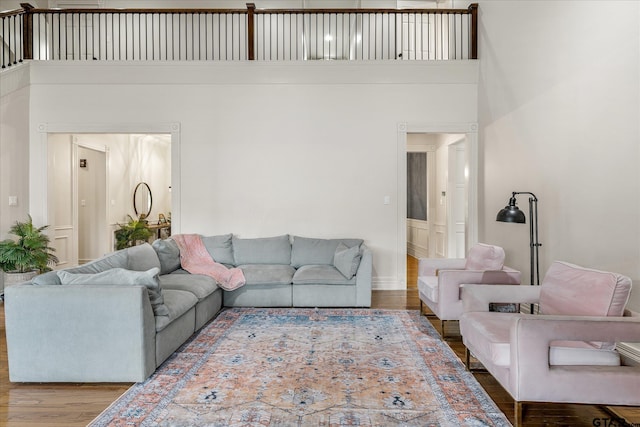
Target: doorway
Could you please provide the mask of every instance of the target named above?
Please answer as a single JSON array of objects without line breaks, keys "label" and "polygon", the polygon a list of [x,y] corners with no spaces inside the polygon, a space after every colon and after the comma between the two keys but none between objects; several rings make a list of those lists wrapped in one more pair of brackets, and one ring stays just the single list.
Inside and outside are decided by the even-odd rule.
[{"label": "doorway", "polygon": [[[413,283],[406,283],[407,269],[416,264],[414,259],[419,257],[452,258],[464,257],[467,248],[477,242],[477,171],[478,167],[477,128],[476,124],[424,125],[415,125],[399,124],[398,129],[398,282],[400,289],[415,287]],[[409,182],[407,158],[409,153],[424,152],[426,156],[427,173],[426,220],[419,222],[409,216]]]},{"label": "doorway", "polygon": [[172,214],[175,191],[172,184],[172,167],[173,147],[172,134],[51,133],[47,135],[48,177],[47,191],[48,223],[52,232],[52,244],[60,260],[59,268],[86,263],[115,250],[115,230],[133,218],[138,218],[134,197],[135,190],[143,182],[149,190],[149,211],[144,213],[151,228],[161,221],[173,220]]}]

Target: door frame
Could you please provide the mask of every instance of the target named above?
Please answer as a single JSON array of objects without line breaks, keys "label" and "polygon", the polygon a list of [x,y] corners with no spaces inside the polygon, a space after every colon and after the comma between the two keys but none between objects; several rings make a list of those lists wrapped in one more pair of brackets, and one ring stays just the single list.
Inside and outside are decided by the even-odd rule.
[{"label": "door frame", "polygon": [[466,158],[467,198],[465,244],[467,248],[478,242],[478,171],[479,167],[478,130],[478,125],[474,122],[446,123],[408,123],[404,122],[397,125],[397,195],[398,199],[397,208],[397,248],[396,253],[397,289],[407,289],[406,276],[407,238],[406,234],[407,220],[406,194],[407,188],[406,166],[407,138],[407,133],[448,133],[465,134],[467,154]]},{"label": "door frame", "polygon": [[42,123],[37,125],[35,136],[30,139],[29,174],[29,203],[31,215],[35,223],[49,224],[49,215],[51,208],[49,203],[48,182],[48,135],[53,133],[74,134],[100,133],[109,134],[171,134],[171,176],[172,194],[171,198],[172,218],[172,232],[179,234],[181,229],[181,186],[180,137],[181,129],[179,123],[137,123],[129,124],[115,123],[97,124],[75,123]]}]

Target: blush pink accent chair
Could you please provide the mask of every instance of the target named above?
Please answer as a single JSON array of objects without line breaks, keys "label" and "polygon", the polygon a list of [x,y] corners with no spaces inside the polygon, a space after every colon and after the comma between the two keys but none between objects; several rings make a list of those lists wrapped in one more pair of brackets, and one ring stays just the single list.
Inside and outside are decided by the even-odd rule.
[{"label": "blush pink accent chair", "polygon": [[[640,367],[624,366],[615,347],[615,342],[640,342],[640,318],[638,314],[625,309],[631,290],[631,279],[622,275],[585,268],[562,262],[555,262],[549,269],[541,286],[463,286],[464,312],[460,319],[460,328],[464,344],[467,349],[467,367],[470,353],[477,358],[515,400],[516,426],[521,424],[523,402],[552,402],[639,406],[640,402]],[[490,302],[539,303],[539,314],[501,313],[487,311]]]},{"label": "blush pink accent chair", "polygon": [[460,297],[460,285],[465,284],[520,284],[520,272],[511,268],[504,266],[505,254],[501,247],[479,243],[473,246],[469,251],[467,258],[456,259],[434,258],[420,258],[418,266],[418,284],[419,298],[421,302],[421,312],[424,304],[440,319],[443,337],[445,336],[444,321],[458,320],[463,311],[462,301]]}]

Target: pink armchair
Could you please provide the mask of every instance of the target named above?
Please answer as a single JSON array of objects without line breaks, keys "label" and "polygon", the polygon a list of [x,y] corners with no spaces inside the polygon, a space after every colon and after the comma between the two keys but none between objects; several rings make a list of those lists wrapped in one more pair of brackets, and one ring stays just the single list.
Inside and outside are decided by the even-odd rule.
[{"label": "pink armchair", "polygon": [[418,273],[418,287],[421,310],[425,304],[441,320],[442,334],[444,338],[444,321],[458,320],[463,311],[463,306],[460,297],[460,284],[520,284],[520,272],[504,266],[505,253],[501,247],[479,243],[470,248],[467,259],[419,258]]},{"label": "pink armchair", "polygon": [[[640,367],[624,366],[615,347],[615,342],[640,342],[640,317],[625,308],[631,290],[631,279],[622,275],[589,269],[562,262],[555,262],[548,271],[541,286],[506,286],[496,287],[480,285],[463,286],[464,312],[460,319],[460,329],[467,352],[467,367],[470,353],[477,358],[515,400],[516,427],[521,424],[523,402],[553,402],[640,406]],[[539,314],[499,313],[488,311],[489,302],[506,302],[539,303]]]}]

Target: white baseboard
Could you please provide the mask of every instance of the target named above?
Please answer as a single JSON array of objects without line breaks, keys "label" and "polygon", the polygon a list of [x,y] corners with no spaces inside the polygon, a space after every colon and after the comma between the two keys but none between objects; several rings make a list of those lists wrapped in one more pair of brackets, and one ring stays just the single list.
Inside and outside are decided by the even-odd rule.
[{"label": "white baseboard", "polygon": [[425,248],[408,242],[407,247],[407,254],[415,258],[427,258],[429,257],[428,248]]},{"label": "white baseboard", "polygon": [[393,277],[376,277],[372,279],[372,290],[406,290],[406,284],[398,282],[397,278]]}]

